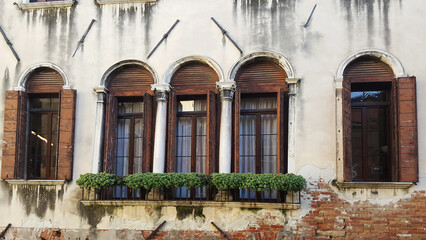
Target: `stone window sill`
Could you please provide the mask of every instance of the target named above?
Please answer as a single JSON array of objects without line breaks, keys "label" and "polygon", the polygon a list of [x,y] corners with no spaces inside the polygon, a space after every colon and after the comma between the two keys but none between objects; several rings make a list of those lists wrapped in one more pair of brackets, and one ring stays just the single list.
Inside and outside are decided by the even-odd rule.
[{"label": "stone window sill", "polygon": [[374,189],[407,189],[413,185],[415,185],[411,182],[335,182],[339,189],[350,189],[355,188]]},{"label": "stone window sill", "polygon": [[64,185],[66,181],[64,180],[28,180],[14,179],[12,180],[3,180],[6,182],[10,185],[40,185],[49,186],[53,186],[60,185],[58,186]]},{"label": "stone window sill", "polygon": [[228,202],[206,201],[159,201],[127,200],[82,200],[81,203],[85,206],[163,206],[161,207],[170,206],[180,206],[203,207],[209,207],[244,208],[270,209],[276,209],[295,210],[300,208],[300,204],[269,203],[251,202]]},{"label": "stone window sill", "polygon": [[41,2],[27,3],[17,4],[18,8],[22,10],[44,9],[47,8],[64,8],[73,6],[73,5],[75,2],[75,0],[65,0],[63,1],[59,1],[45,2]]},{"label": "stone window sill", "polygon": [[134,3],[144,3],[155,2],[158,0],[96,0],[96,3],[100,5],[111,4],[117,4]]}]

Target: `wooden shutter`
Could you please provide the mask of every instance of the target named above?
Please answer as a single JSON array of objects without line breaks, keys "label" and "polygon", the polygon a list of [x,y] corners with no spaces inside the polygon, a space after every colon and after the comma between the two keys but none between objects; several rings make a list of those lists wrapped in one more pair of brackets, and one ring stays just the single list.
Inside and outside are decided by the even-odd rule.
[{"label": "wooden shutter", "polygon": [[110,173],[114,172],[115,153],[116,137],[117,120],[118,110],[118,105],[117,98],[110,94],[108,97],[106,110],[105,140],[104,149],[104,171]]},{"label": "wooden shutter", "polygon": [[35,72],[33,73],[29,79],[28,78],[26,89],[27,87],[27,93],[49,93],[60,92],[63,87],[64,83],[64,82],[60,74],[56,71],[52,69],[48,68],[40,68]]},{"label": "wooden shutter", "polygon": [[210,91],[215,91],[216,87],[216,84],[219,80],[217,73],[211,67],[206,64],[196,61],[192,61],[180,67],[174,74],[171,80],[171,84],[177,94],[194,94],[192,93],[201,94],[206,94]]},{"label": "wooden shutter", "polygon": [[398,119],[398,141],[399,163],[399,171],[400,181],[407,182],[418,182],[418,150],[417,127],[416,102],[416,81],[415,77],[402,77],[397,79],[397,103],[398,111],[397,115]]},{"label": "wooden shutter", "polygon": [[168,120],[169,118],[168,125],[168,137],[167,158],[166,164],[167,170],[167,172],[175,172],[176,158],[175,160],[176,150],[176,140],[177,112],[177,101],[176,94],[174,90],[172,90],[171,92],[170,90],[169,103],[169,109],[168,114],[169,112]]},{"label": "wooden shutter", "polygon": [[64,180],[71,180],[72,178],[73,159],[74,143],[75,119],[76,97],[76,90],[70,89],[63,89],[60,94],[60,104],[59,139],[58,171],[57,179]]},{"label": "wooden shutter", "polygon": [[26,141],[26,135],[27,103],[27,96],[25,92],[19,91],[6,91],[4,119],[4,124],[3,145],[2,156],[1,179],[20,179],[24,178],[24,171],[26,159],[25,151]]},{"label": "wooden shutter", "polygon": [[371,57],[360,57],[348,65],[345,70],[344,73],[345,80],[349,80],[350,83],[363,82],[389,82],[394,78],[394,74],[392,70],[388,65],[377,58]]},{"label": "wooden shutter", "polygon": [[240,120],[240,108],[241,94],[239,90],[236,90],[235,95],[234,116],[234,172],[239,174],[240,170]]},{"label": "wooden shutter", "polygon": [[143,172],[151,172],[152,170],[152,154],[153,146],[152,142],[153,126],[152,118],[153,114],[153,102],[151,94],[145,93],[143,100],[144,102],[144,137],[143,141],[144,161]]},{"label": "wooden shutter", "polygon": [[216,94],[212,91],[210,91],[208,95],[208,103],[207,108],[208,120],[207,124],[208,128],[207,135],[207,144],[208,148],[207,149],[207,156],[206,163],[208,167],[206,173],[209,174],[215,172],[217,172],[217,157],[216,153],[217,145],[216,139],[217,139],[216,135],[217,117],[217,113]]},{"label": "wooden shutter", "polygon": [[278,64],[272,61],[268,60],[258,60],[247,64],[240,69],[236,77],[237,86],[241,91],[246,92],[276,92],[280,89],[284,87],[284,91],[288,92],[288,88],[286,82],[287,75],[283,68]]},{"label": "wooden shutter", "polygon": [[154,82],[154,79],[151,73],[145,68],[141,66],[134,65],[130,65],[121,68],[117,70],[112,74],[108,83],[107,87],[111,94],[118,96],[140,96],[147,92],[151,93],[151,86]]},{"label": "wooden shutter", "polygon": [[288,92],[285,92],[283,88],[279,90],[277,98],[278,99],[277,112],[277,120],[278,118],[277,125],[278,138],[277,145],[278,143],[277,162],[278,166],[277,167],[278,173],[287,173],[288,145]]},{"label": "wooden shutter", "polygon": [[351,83],[348,79],[344,79],[342,85],[343,83],[343,105],[342,109],[343,113],[343,121],[342,125],[343,135],[343,145],[344,173],[344,181],[351,181],[352,177],[352,153],[351,130]]}]

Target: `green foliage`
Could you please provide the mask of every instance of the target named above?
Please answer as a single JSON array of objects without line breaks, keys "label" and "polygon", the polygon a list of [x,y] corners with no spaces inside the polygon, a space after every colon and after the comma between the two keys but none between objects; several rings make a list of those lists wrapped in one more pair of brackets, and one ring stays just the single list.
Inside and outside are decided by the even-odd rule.
[{"label": "green foliage", "polygon": [[91,173],[87,173],[79,176],[81,177],[75,182],[81,187],[90,188],[94,188],[99,189],[106,186],[110,186],[117,185],[122,183],[122,178],[113,174],[106,173],[104,172],[103,172],[95,174]]},{"label": "green foliage", "polygon": [[81,175],[77,182],[80,187],[93,188],[99,189],[105,186],[124,185],[134,189],[138,189],[143,188],[147,190],[155,188],[177,188],[185,186],[197,188],[205,186],[215,186],[218,190],[239,189],[251,189],[257,191],[271,190],[290,191],[299,191],[306,187],[306,181],[302,176],[291,174],[264,174],[242,173],[233,173],[227,174],[215,173],[208,175],[201,173],[140,173],[132,174],[123,178],[115,175],[102,172],[95,174],[89,173]]},{"label": "green foliage", "polygon": [[236,189],[251,189],[257,191],[261,191],[271,189],[271,190],[290,191],[299,191],[306,187],[306,180],[302,176],[291,174],[264,174],[242,173],[234,173],[226,174],[214,173],[211,180],[212,184],[219,190]]},{"label": "green foliage", "polygon": [[202,173],[137,173],[128,176],[124,178],[124,182],[128,187],[136,189],[143,188],[149,190],[153,188],[168,188],[172,187],[177,188],[184,186],[198,188],[209,184],[209,177]]}]

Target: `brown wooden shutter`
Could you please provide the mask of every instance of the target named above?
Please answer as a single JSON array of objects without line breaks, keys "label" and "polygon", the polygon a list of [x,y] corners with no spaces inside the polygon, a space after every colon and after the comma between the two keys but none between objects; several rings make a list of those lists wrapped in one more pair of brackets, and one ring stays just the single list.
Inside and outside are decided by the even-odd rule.
[{"label": "brown wooden shutter", "polygon": [[70,89],[63,89],[60,94],[60,108],[59,135],[59,147],[58,168],[58,172],[57,179],[64,180],[71,180],[72,178],[73,159],[74,143],[75,119],[76,97],[76,90]]},{"label": "brown wooden shutter", "polygon": [[397,80],[398,121],[398,139],[399,161],[399,171],[400,181],[407,182],[418,182],[418,149],[417,126],[416,101],[416,77],[402,77]]},{"label": "brown wooden shutter", "polygon": [[105,139],[104,150],[104,171],[110,173],[114,172],[115,153],[116,137],[117,120],[118,110],[118,105],[117,98],[111,95],[108,96],[106,111]]},{"label": "brown wooden shutter", "polygon": [[247,64],[240,69],[236,77],[237,86],[241,91],[246,92],[275,92],[284,87],[284,91],[288,92],[288,88],[286,82],[287,75],[283,68],[278,64],[272,61],[268,60],[258,60]]},{"label": "brown wooden shutter", "polygon": [[143,150],[145,154],[144,155],[144,167],[143,172],[151,172],[152,170],[152,154],[153,146],[152,142],[153,126],[152,117],[153,113],[152,109],[153,103],[152,96],[147,93],[146,92],[143,99],[144,103],[144,131]]},{"label": "brown wooden shutter", "polygon": [[215,91],[216,87],[216,84],[219,80],[217,73],[211,67],[206,64],[196,61],[192,61],[180,67],[174,74],[171,80],[171,84],[176,92],[177,94],[188,93],[193,93],[194,91],[198,94],[206,94],[210,91]]},{"label": "brown wooden shutter", "polygon": [[28,79],[26,89],[27,87],[27,93],[49,93],[60,92],[63,87],[64,83],[64,82],[60,74],[56,71],[52,69],[48,68],[40,68],[32,74],[30,78]]},{"label": "brown wooden shutter", "polygon": [[151,73],[145,68],[141,66],[134,65],[130,65],[121,68],[117,70],[112,74],[108,83],[107,87],[111,94],[118,96],[140,96],[147,92],[151,92],[151,86],[154,82],[154,79]]},{"label": "brown wooden shutter", "polygon": [[342,83],[343,87],[342,93],[343,97],[343,105],[342,109],[343,113],[343,121],[342,125],[343,135],[343,145],[344,173],[344,181],[351,181],[352,177],[352,153],[351,130],[351,82],[345,78]]},{"label": "brown wooden shutter", "polygon": [[278,144],[277,161],[278,166],[277,167],[278,173],[287,173],[288,146],[288,92],[285,92],[283,88],[279,90],[277,98],[278,99],[277,112],[277,131],[279,134],[277,144]]},{"label": "brown wooden shutter", "polygon": [[217,157],[216,153],[217,145],[216,128],[217,124],[217,113],[216,94],[212,91],[210,91],[208,95],[208,102],[207,111],[208,117],[207,146],[208,146],[207,150],[207,154],[208,158],[206,159],[208,168],[207,169],[206,173],[209,174],[215,172],[217,172]]},{"label": "brown wooden shutter", "polygon": [[234,172],[239,174],[240,170],[240,120],[240,108],[241,94],[239,90],[236,90],[235,94],[234,115]]},{"label": "brown wooden shutter", "polygon": [[177,101],[176,94],[173,89],[169,94],[170,94],[169,99],[169,109],[168,114],[169,112],[168,120],[169,118],[168,125],[168,138],[167,159],[166,163],[167,171],[168,172],[175,172],[175,166],[176,158],[175,160],[176,150],[176,140],[177,112]]},{"label": "brown wooden shutter", "polygon": [[394,74],[392,70],[388,65],[377,58],[371,57],[360,57],[348,65],[345,70],[344,73],[345,80],[349,80],[350,83],[363,82],[381,82],[385,81],[386,82],[390,81],[394,78]]}]

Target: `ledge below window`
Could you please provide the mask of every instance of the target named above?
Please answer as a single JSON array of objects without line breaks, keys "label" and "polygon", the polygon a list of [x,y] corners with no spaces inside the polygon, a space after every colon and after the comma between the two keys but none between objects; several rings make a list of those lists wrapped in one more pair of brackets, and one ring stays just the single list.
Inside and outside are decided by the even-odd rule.
[{"label": "ledge below window", "polygon": [[341,189],[359,188],[374,189],[406,189],[414,185],[412,182],[335,182],[338,188]]},{"label": "ledge below window", "polygon": [[44,9],[47,8],[62,8],[71,7],[75,2],[75,0],[66,0],[62,1],[58,1],[44,2],[39,2],[27,3],[17,4],[18,8],[22,10]]},{"label": "ledge below window", "polygon": [[96,3],[100,5],[111,4],[117,4],[134,3],[144,3],[157,2],[157,0],[96,0]]},{"label": "ledge below window", "polygon": [[300,208],[300,204],[269,203],[251,202],[227,202],[205,201],[147,201],[135,200],[137,201],[129,200],[102,200],[98,201],[94,200],[82,200],[81,203],[85,206],[152,206],[156,207],[159,206],[163,207],[170,206],[179,206],[202,207],[215,207],[238,208],[277,209],[295,210]]},{"label": "ledge below window", "polygon": [[26,180],[16,179],[13,179],[9,180],[3,180],[6,182],[10,185],[35,185],[52,186],[60,186],[64,185],[66,181],[64,180]]}]

